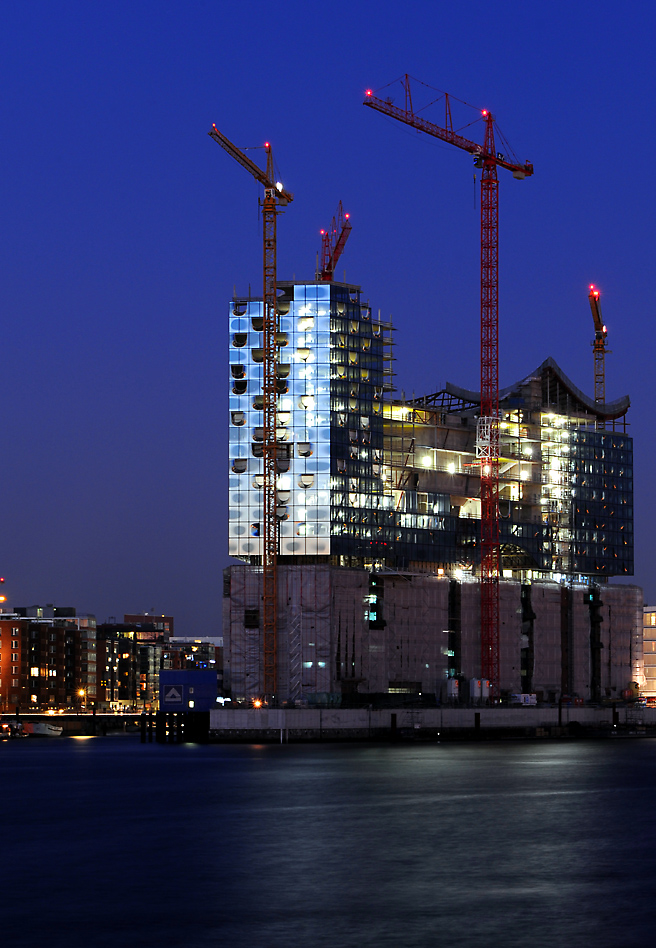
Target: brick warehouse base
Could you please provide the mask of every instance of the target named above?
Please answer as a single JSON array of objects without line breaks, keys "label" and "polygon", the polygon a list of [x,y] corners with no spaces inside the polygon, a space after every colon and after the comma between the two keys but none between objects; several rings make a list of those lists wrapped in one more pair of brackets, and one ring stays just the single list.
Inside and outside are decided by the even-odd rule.
[{"label": "brick warehouse base", "polygon": [[[480,677],[480,587],[476,581],[459,581],[427,573],[382,571],[372,574],[363,570],[322,565],[278,566],[278,702],[345,704],[355,696],[418,694],[446,704],[448,678],[459,680],[459,701],[469,701],[468,682]],[[629,585],[566,585],[553,582],[522,583],[502,579],[500,594],[500,684],[502,693],[533,693],[546,702],[557,702],[563,694],[589,701],[620,698],[632,682],[642,683],[642,589]],[[239,565],[226,569],[223,613],[225,685],[234,700],[255,698],[263,693],[261,661],[261,572],[255,567]],[[373,620],[372,589],[378,599]]]}]

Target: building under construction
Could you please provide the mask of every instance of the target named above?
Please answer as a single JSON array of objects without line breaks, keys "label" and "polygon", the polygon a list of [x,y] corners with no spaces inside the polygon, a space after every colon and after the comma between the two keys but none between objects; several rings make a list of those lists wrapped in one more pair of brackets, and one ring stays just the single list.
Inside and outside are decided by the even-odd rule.
[{"label": "building under construction", "polygon": [[[481,463],[476,453],[476,422],[481,413],[480,394],[447,383],[444,390],[407,401],[392,397],[392,327],[375,316],[355,285],[320,281],[278,284],[276,355],[276,510],[278,525],[276,647],[276,702],[355,703],[385,694],[419,694],[451,701],[476,699],[481,675]],[[633,575],[632,441],[626,432],[627,396],[607,404],[587,397],[550,357],[527,376],[499,393],[499,693],[534,693],[546,701],[568,696],[592,701],[618,697],[642,677],[642,591],[635,586],[608,584],[610,577]],[[249,700],[264,694],[262,607],[263,511],[263,300],[235,298],[230,305],[230,554],[244,562],[226,569],[224,580],[225,683],[234,700]]]}]

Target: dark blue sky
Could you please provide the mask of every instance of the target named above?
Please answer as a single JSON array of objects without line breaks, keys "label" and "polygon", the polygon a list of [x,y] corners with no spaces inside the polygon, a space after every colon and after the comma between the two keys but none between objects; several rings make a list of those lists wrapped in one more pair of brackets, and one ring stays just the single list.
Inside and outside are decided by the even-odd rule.
[{"label": "dark blue sky", "polygon": [[279,278],[312,279],[319,235],[342,198],[354,228],[337,276],[361,284],[366,298],[397,324],[397,388],[420,395],[451,381],[477,389],[479,372],[479,212],[470,157],[362,107],[364,88],[378,88],[406,72],[493,113],[520,160],[532,160],[536,176],[519,183],[500,171],[501,386],[521,378],[551,354],[578,386],[593,394],[592,327],[586,285],[597,283],[608,328],[607,398],[631,394],[636,473],[636,578],[650,601],[656,599],[653,546],[656,507],[649,466],[653,462],[654,188],[652,183],[655,9],[643,2],[441,3],[285,2],[38,2],[3,5],[0,58],[3,460],[3,571],[11,604],[55,602],[106,617],[150,608],[175,615],[179,632],[219,634],[222,571],[227,558],[227,303],[233,292],[261,285],[261,235],[255,182],[206,135],[213,122],[241,148],[271,140],[284,183],[296,198],[279,223]]}]

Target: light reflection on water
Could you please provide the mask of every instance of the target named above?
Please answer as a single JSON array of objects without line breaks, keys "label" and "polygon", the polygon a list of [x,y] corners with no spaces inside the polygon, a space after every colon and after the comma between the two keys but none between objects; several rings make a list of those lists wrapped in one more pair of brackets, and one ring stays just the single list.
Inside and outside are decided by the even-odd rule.
[{"label": "light reflection on water", "polygon": [[558,743],[279,746],[141,746],[137,736],[81,742],[59,739],[6,742],[0,745],[4,807],[2,878],[4,939],[25,945],[167,948],[315,946],[462,946],[628,948],[644,944],[652,931],[651,915],[656,876],[653,857],[656,742],[648,740]]}]

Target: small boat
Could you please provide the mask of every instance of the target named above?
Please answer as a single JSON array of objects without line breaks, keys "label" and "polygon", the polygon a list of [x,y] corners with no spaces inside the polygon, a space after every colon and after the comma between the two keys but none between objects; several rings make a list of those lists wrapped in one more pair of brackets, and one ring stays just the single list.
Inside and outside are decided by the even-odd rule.
[{"label": "small boat", "polygon": [[22,729],[28,736],[43,737],[58,737],[62,735],[63,731],[63,726],[52,724],[48,722],[24,722]]}]

